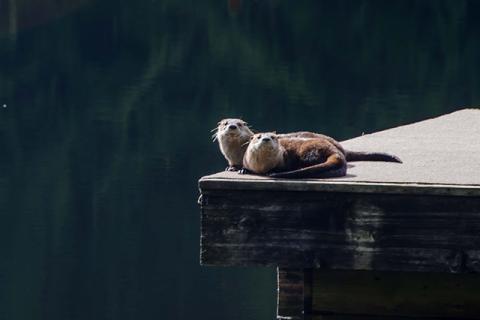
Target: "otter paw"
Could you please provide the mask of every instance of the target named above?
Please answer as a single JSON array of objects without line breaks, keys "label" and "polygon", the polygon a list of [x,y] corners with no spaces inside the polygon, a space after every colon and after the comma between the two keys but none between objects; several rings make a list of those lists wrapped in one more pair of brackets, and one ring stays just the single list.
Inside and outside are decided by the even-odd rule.
[{"label": "otter paw", "polygon": [[233,166],[229,166],[227,167],[226,167],[225,171],[231,172],[233,171],[237,171],[238,169],[237,167]]},{"label": "otter paw", "polygon": [[245,174],[249,174],[253,173],[249,170],[245,168],[240,168],[242,169],[238,170],[238,174],[243,174],[241,175]]}]

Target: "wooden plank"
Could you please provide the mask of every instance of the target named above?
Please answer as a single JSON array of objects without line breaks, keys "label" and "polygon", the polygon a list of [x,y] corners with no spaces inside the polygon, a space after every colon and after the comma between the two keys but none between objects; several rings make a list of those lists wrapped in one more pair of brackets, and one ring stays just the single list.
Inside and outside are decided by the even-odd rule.
[{"label": "wooden plank", "polygon": [[277,283],[278,287],[277,298],[277,319],[303,320],[307,316],[311,314],[312,302],[312,269],[299,269],[277,268],[277,274],[278,278]]},{"label": "wooden plank", "polygon": [[299,268],[322,268],[352,270],[413,271],[461,273],[466,272],[480,272],[480,197],[455,197],[388,195],[341,193],[265,191],[229,190],[220,192],[207,192],[203,194],[202,209],[201,261],[203,265],[260,265]]},{"label": "wooden plank", "polygon": [[[471,197],[480,196],[480,185],[474,185],[425,184],[419,183],[394,183],[384,182],[350,181],[339,178],[333,179],[298,179],[294,180],[276,179],[261,176],[247,175],[240,175],[235,172],[221,172],[210,176],[202,177],[199,181],[199,188],[204,191],[241,190],[276,191],[319,192],[339,192],[393,194],[426,195],[451,196],[462,196]],[[357,165],[366,165],[364,163]]]},{"label": "wooden plank", "polygon": [[357,315],[362,316],[390,316],[418,318],[435,318],[476,319],[480,318],[480,274],[471,274],[405,273],[358,271],[343,271],[313,270],[313,283],[312,306],[313,314],[322,315],[328,320],[328,316],[340,316]]}]

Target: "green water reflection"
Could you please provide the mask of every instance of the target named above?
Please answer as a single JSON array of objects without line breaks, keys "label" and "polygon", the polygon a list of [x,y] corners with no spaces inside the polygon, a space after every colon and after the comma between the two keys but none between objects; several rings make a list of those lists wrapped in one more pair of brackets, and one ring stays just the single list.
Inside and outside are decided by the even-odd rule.
[{"label": "green water reflection", "polygon": [[275,275],[273,269],[203,268],[199,266],[199,215],[196,180],[201,176],[226,167],[215,145],[209,141],[209,131],[221,117],[242,116],[259,129],[288,131],[301,129],[320,131],[341,139],[415,121],[480,103],[480,48],[480,2],[470,1],[220,1],[92,1],[46,1],[40,6],[32,0],[2,0],[0,8],[0,319],[273,319],[275,311]]}]

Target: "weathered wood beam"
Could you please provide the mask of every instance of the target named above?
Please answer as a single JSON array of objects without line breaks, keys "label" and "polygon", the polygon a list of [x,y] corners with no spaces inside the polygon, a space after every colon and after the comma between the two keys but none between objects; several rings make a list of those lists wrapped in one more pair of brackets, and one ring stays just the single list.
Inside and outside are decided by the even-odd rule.
[{"label": "weathered wood beam", "polygon": [[201,261],[202,265],[232,266],[239,265],[250,266],[261,265],[294,268],[320,268],[354,270],[446,272],[451,273],[480,272],[480,197],[462,197],[311,192],[229,190],[217,191],[202,190],[202,216]]}]

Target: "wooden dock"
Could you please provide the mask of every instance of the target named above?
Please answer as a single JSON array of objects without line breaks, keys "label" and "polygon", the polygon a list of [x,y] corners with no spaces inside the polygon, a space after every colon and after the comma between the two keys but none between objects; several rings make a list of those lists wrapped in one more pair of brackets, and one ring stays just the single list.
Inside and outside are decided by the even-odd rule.
[{"label": "wooden dock", "polygon": [[286,180],[224,172],[200,178],[199,184],[201,195],[201,264],[207,266],[273,266],[278,268],[278,319],[475,319],[480,318],[480,109],[466,109],[440,117],[359,137],[341,143],[349,150],[392,152],[403,160],[403,164],[375,162],[351,162],[346,177],[330,179]]}]

